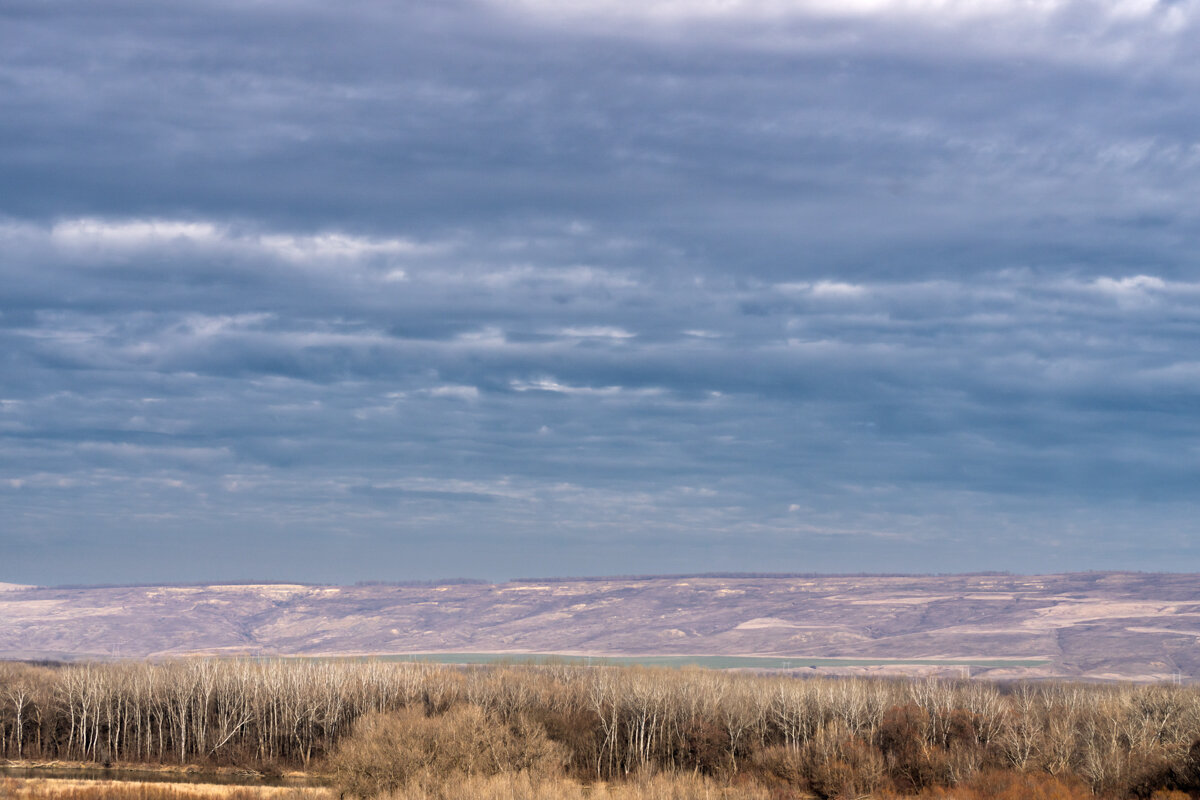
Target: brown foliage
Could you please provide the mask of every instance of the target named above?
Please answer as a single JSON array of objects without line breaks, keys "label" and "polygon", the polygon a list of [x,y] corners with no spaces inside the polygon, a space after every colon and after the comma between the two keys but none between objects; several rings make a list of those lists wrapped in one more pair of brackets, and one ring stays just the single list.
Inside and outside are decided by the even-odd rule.
[{"label": "brown foliage", "polygon": [[980,775],[971,782],[952,787],[927,787],[915,795],[888,791],[874,795],[877,800],[958,800],[1094,800],[1094,794],[1078,781],[1073,781],[1054,776],[992,771]]},{"label": "brown foliage", "polygon": [[886,711],[880,723],[876,738],[879,749],[885,757],[889,773],[896,785],[906,790],[915,790],[937,782],[938,769],[942,754],[932,749],[928,741],[931,722],[930,712],[913,702],[900,706],[894,706]]},{"label": "brown foliage", "polygon": [[[542,774],[584,783],[646,780],[656,775],[759,780],[782,796],[810,791],[829,798],[892,790],[933,797],[943,788],[968,796],[990,797],[1026,791],[1145,798],[1166,790],[1200,795],[1200,687],[1042,683],[999,686],[978,681],[799,679],[703,671],[567,666],[469,668],[380,662],[199,660],[162,663],[73,664],[56,669],[0,664],[0,757],[126,763],[225,764],[259,769],[324,768],[329,753],[340,752],[330,765],[389,758],[388,766],[359,771],[365,792],[381,787],[422,787],[420,774],[434,781],[522,774],[542,786]],[[362,732],[374,725],[384,748]]]},{"label": "brown foliage", "polygon": [[357,723],[352,734],[344,741],[330,760],[337,786],[342,793],[364,798],[397,791],[415,785],[428,789],[446,785],[453,777],[490,776],[503,773],[523,773],[538,779],[561,776],[566,763],[566,753],[563,747],[549,740],[543,728],[521,716],[508,725],[491,719],[477,707],[458,706],[441,715],[429,716],[415,709],[366,716]]}]

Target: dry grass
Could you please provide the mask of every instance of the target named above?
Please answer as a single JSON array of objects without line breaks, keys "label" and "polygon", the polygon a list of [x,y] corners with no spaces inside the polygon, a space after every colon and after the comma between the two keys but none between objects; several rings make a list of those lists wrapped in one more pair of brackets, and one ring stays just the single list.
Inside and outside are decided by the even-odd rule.
[{"label": "dry grass", "polygon": [[[167,763],[140,761],[126,761],[114,763],[106,768],[102,763],[57,759],[0,759],[0,768],[16,769],[23,772],[34,771],[29,777],[38,777],[36,771],[47,771],[46,777],[59,777],[70,779],[66,773],[77,770],[81,773],[80,780],[93,780],[89,777],[82,777],[84,772],[105,769],[119,776],[123,773],[139,773],[128,777],[134,782],[139,779],[139,775],[151,773],[164,776],[164,783],[175,777],[195,776],[199,774],[220,776],[226,778],[254,776],[256,771],[246,767]],[[302,780],[309,776],[308,772],[296,769],[282,770],[276,768],[270,773],[277,777]]]},{"label": "dry grass", "polygon": [[334,796],[330,790],[323,788],[248,786],[152,782],[38,778],[21,779],[7,778],[0,781],[0,797],[4,800],[333,800]]},{"label": "dry grass", "polygon": [[[502,775],[462,777],[432,786],[414,785],[386,796],[388,800],[771,800],[768,792],[755,784],[733,787],[691,775],[661,775],[619,783],[587,785],[565,778],[538,779],[522,773]],[[335,794],[330,789],[316,788],[254,787],[210,784],[177,784],[149,782],[30,778],[0,780],[0,797],[4,800],[334,800]]]},{"label": "dry grass", "polygon": [[524,773],[462,778],[432,786],[412,785],[386,796],[388,800],[770,800],[771,794],[756,784],[730,786],[692,775],[661,775],[624,782],[586,785],[567,778],[535,779]]}]

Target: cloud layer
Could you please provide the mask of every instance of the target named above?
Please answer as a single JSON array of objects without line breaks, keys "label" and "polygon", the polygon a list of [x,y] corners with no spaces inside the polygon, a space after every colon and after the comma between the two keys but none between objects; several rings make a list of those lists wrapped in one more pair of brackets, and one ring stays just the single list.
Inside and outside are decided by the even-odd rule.
[{"label": "cloud layer", "polygon": [[522,3],[304,4],[8,4],[0,18],[0,428],[0,535],[11,580],[43,582],[260,577],[322,580],[704,570],[1198,569],[1193,491],[1200,477],[1200,301],[1196,76],[1197,3]]}]

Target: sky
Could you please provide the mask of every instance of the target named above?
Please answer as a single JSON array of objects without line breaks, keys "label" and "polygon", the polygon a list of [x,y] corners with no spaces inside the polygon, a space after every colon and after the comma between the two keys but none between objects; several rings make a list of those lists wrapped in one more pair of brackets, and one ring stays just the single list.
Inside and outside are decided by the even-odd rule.
[{"label": "sky", "polygon": [[700,572],[875,572],[1200,570],[1200,9],[1200,0],[435,0],[420,2],[273,0],[8,0],[0,5],[0,581],[47,584],[241,580],[351,581]]}]

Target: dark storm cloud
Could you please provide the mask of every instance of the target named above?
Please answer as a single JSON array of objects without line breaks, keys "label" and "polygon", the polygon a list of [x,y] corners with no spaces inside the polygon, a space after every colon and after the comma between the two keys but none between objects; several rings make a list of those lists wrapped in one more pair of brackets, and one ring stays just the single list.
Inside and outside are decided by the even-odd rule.
[{"label": "dark storm cloud", "polygon": [[1191,4],[796,4],[588,4],[276,4],[8,3],[0,13],[0,443],[0,503],[12,581],[233,577],[354,578],[713,569],[1192,568],[1200,397],[1197,181],[1196,8]]}]

